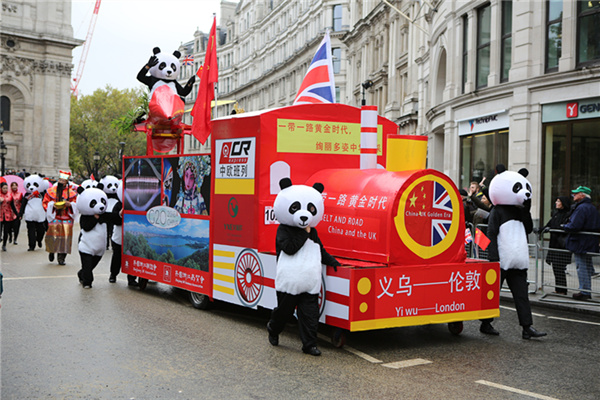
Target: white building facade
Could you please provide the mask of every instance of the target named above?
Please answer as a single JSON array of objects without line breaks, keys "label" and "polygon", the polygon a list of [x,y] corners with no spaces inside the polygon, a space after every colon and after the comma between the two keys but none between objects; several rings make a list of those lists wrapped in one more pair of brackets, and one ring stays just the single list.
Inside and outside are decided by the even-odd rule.
[{"label": "white building facade", "polygon": [[71,0],[53,1],[15,0],[2,2],[2,9],[0,29],[0,88],[1,116],[4,130],[3,139],[7,148],[6,168],[19,171],[24,168],[31,173],[36,172],[51,176],[57,176],[60,169],[69,170],[70,81],[71,77],[73,48],[83,43],[74,38],[71,23]]},{"label": "white building facade", "polygon": [[[369,105],[377,105],[380,113],[398,124],[400,134],[428,135],[428,166],[446,173],[461,187],[467,187],[470,181],[492,180],[496,164],[502,163],[512,170],[527,168],[534,189],[533,216],[547,221],[554,198],[580,185],[592,187],[592,199],[600,198],[599,158],[600,142],[600,2],[561,0],[519,1],[487,0],[405,0],[384,2],[363,0],[266,1],[243,0],[238,3],[222,2],[219,51],[219,100],[235,100],[247,111],[290,105],[326,28],[331,31],[338,102],[359,107],[363,100]],[[219,107],[219,116],[232,111],[233,103]],[[199,149],[199,145],[190,139],[189,150]],[[205,56],[200,51],[195,58],[201,63]],[[189,96],[190,106],[196,98]]]}]

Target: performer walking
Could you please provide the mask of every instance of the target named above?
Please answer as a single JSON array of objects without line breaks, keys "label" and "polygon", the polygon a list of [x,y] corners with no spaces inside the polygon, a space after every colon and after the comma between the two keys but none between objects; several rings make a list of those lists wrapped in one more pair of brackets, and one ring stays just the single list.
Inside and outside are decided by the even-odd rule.
[{"label": "performer walking", "polygon": [[57,257],[59,265],[65,265],[66,255],[71,253],[72,241],[73,225],[75,213],[74,203],[76,202],[77,192],[69,185],[70,172],[60,171],[58,182],[47,191],[43,201],[44,208],[46,209],[48,222],[48,230],[46,236],[46,250],[49,254],[49,262],[54,261],[54,253],[57,253]]}]

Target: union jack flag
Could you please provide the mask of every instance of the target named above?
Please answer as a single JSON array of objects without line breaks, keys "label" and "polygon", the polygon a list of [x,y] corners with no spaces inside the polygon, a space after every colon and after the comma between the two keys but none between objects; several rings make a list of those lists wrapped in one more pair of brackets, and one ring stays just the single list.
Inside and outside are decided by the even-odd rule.
[{"label": "union jack flag", "polygon": [[433,247],[442,241],[448,233],[452,224],[453,209],[451,197],[447,190],[440,183],[428,181],[418,185],[412,190],[407,199],[406,220],[406,227],[409,234],[413,239],[422,246]]},{"label": "union jack flag", "polygon": [[465,246],[473,241],[471,231],[469,228],[466,228],[465,233]]},{"label": "union jack flag", "polygon": [[332,57],[331,43],[329,35],[329,31],[326,31],[325,36],[320,44],[305,76],[293,104],[335,103],[335,90]]},{"label": "union jack flag", "polygon": [[184,57],[181,63],[183,65],[193,65],[194,57],[193,55],[188,55]]}]

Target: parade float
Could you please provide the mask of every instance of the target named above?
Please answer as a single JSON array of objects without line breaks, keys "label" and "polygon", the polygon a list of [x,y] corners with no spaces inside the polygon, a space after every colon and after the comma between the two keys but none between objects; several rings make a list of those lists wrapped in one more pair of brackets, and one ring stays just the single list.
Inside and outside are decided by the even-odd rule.
[{"label": "parade float", "polygon": [[[459,334],[465,321],[499,316],[499,264],[466,258],[464,210],[457,187],[446,175],[426,167],[427,137],[397,135],[397,124],[378,115],[375,107],[358,108],[339,104],[310,104],[227,116],[213,120],[209,154],[178,154],[125,157],[123,161],[124,210],[122,272],[141,277],[142,287],[149,280],[187,290],[195,307],[204,308],[216,300],[252,308],[274,309],[277,301],[274,286],[276,268],[275,237],[278,221],[274,218],[273,203],[283,176],[310,186],[317,181],[324,185],[325,214],[317,228],[324,247],[344,265],[338,268],[324,267],[320,302],[321,322],[336,328],[333,340],[336,345],[344,344],[344,332],[440,323],[447,323],[452,334]],[[155,135],[153,148],[160,148]]]}]

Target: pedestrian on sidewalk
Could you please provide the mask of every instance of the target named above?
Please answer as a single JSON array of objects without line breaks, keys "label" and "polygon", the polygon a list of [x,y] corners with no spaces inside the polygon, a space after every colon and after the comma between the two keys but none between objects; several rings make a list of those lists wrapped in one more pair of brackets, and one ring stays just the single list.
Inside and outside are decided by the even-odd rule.
[{"label": "pedestrian on sidewalk", "polygon": [[568,221],[563,227],[569,234],[566,241],[566,248],[573,253],[576,265],[580,292],[573,294],[573,298],[577,300],[587,300],[591,299],[591,280],[594,270],[591,253],[598,253],[599,249],[599,236],[588,234],[600,231],[600,216],[597,210],[591,201],[591,189],[584,186],[580,186],[572,191],[575,203]]},{"label": "pedestrian on sidewalk", "polygon": [[[567,233],[551,232],[550,235],[549,247],[545,262],[552,267],[555,279],[555,294],[567,295],[566,265],[571,263],[572,256],[570,252],[565,251],[566,245]],[[570,215],[571,199],[567,196],[560,196],[555,199],[555,207],[552,213],[551,218],[541,230],[542,233],[552,230],[562,230],[561,226],[567,223]]]}]

